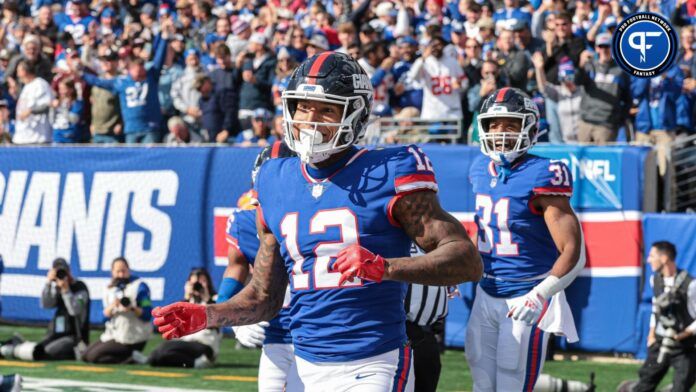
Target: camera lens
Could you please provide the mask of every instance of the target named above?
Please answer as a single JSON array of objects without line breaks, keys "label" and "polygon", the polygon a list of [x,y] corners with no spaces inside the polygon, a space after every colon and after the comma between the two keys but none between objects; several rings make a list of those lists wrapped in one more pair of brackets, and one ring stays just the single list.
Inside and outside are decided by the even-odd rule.
[{"label": "camera lens", "polygon": [[120,300],[121,305],[125,307],[129,307],[131,304],[131,300],[127,297],[122,297]]},{"label": "camera lens", "polygon": [[62,280],[66,278],[67,276],[67,271],[64,269],[57,269],[56,272],[56,277],[57,279]]},{"label": "camera lens", "polygon": [[199,291],[199,292],[203,291],[204,287],[203,286],[200,282],[195,282],[192,287],[194,291]]}]

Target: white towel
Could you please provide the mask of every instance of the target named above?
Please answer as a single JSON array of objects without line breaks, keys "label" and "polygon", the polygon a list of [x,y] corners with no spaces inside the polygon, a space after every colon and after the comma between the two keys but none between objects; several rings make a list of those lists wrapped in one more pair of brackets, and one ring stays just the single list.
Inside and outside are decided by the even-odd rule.
[{"label": "white towel", "polygon": [[571,343],[579,341],[572,313],[563,290],[562,290],[551,298],[548,309],[545,314],[539,322],[537,327],[546,332],[561,336],[565,336],[567,341]]}]

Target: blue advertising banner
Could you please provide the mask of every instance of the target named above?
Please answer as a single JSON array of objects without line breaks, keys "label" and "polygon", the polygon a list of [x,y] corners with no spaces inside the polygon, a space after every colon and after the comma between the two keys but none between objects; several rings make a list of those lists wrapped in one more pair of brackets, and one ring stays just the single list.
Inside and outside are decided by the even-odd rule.
[{"label": "blue advertising banner", "polygon": [[[184,282],[191,268],[207,266],[217,284],[226,265],[227,245],[224,238],[225,219],[233,211],[238,197],[250,188],[250,173],[258,148],[207,147],[167,148],[31,147],[27,148],[5,148],[0,156],[0,250],[5,266],[0,289],[3,319],[46,321],[51,313],[40,309],[38,299],[53,259],[60,256],[68,259],[74,274],[88,284],[93,299],[92,322],[102,322],[101,296],[109,282],[111,261],[122,254],[129,260],[134,274],[144,278],[150,287],[155,306],[183,297]],[[627,331],[620,325],[599,326],[591,321],[602,312],[617,314],[637,308],[640,273],[635,271],[638,260],[626,259],[608,244],[604,232],[614,229],[613,223],[626,224],[626,213],[640,210],[643,194],[643,161],[650,150],[638,147],[614,147],[538,146],[533,150],[537,154],[567,161],[573,172],[575,191],[572,201],[574,208],[581,213],[591,259],[580,288],[584,299],[571,301],[581,332],[585,324],[590,338],[599,340],[580,344],[578,348],[629,350],[623,343]],[[469,166],[480,153],[476,147],[425,145],[424,149],[435,166],[442,205],[468,226],[473,221],[473,195],[468,180]],[[462,346],[468,311],[473,300],[473,284],[461,286],[463,296],[452,301],[447,330],[447,344]],[[619,278],[626,283],[621,292],[636,291],[635,305],[623,295],[623,302],[607,306],[601,298]],[[592,280],[600,277],[607,280],[607,284]]]}]

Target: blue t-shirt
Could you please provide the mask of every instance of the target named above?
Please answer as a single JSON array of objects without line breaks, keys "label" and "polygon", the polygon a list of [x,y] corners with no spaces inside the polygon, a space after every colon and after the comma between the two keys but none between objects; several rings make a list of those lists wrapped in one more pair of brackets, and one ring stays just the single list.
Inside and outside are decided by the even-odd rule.
[{"label": "blue t-shirt", "polygon": [[80,47],[83,43],[84,37],[86,37],[89,32],[89,25],[96,22],[96,20],[93,16],[89,15],[84,16],[76,20],[74,20],[64,13],[55,15],[54,20],[60,32],[69,32],[75,42]]},{"label": "blue t-shirt", "polygon": [[84,105],[82,100],[75,100],[69,107],[63,106],[57,108],[53,125],[53,141],[56,143],[76,143],[81,142],[86,135],[86,126],[83,120]]},{"label": "blue t-shirt", "polygon": [[83,77],[88,84],[97,86],[110,91],[114,94],[118,95],[125,134],[159,131],[162,117],[158,94],[158,86],[161,70],[163,66],[168,41],[159,38],[152,66],[147,70],[145,81],[136,81],[129,76],[122,76],[112,79],[103,79],[86,72]]},{"label": "blue t-shirt", "polygon": [[[253,266],[260,244],[256,228],[256,210],[237,210],[228,217],[226,231],[228,243],[235,248],[242,254],[249,264]],[[290,320],[289,309],[289,293],[288,291],[283,307],[276,317],[269,321],[269,326],[265,330],[266,337],[263,344],[292,344],[292,339],[289,329]]]},{"label": "blue t-shirt", "polygon": [[508,23],[510,23],[513,19],[526,21],[527,26],[531,26],[532,16],[530,12],[525,9],[519,8],[515,8],[511,9],[503,9],[496,11],[493,15],[493,20],[495,24],[496,32],[506,28]]},{"label": "blue t-shirt", "polygon": [[329,168],[320,170],[309,167],[296,158],[281,158],[268,161],[260,168],[256,184],[263,222],[276,238],[289,275],[292,294],[290,308],[291,322],[290,326],[296,355],[311,362],[343,362],[371,357],[399,348],[406,342],[404,302],[406,284],[394,281],[370,282],[357,279],[338,287],[340,273],[330,270],[336,255],[347,246],[358,243],[367,249],[386,258],[410,256],[411,241],[391,215],[393,205],[400,195],[421,190],[438,190],[430,161],[416,145],[371,150],[352,148],[341,161]]},{"label": "blue t-shirt", "polygon": [[570,172],[564,163],[528,154],[519,159],[512,167],[507,177],[501,174],[501,169],[486,156],[482,155],[471,165],[469,177],[476,197],[475,204],[475,218],[478,228],[478,248],[484,264],[484,277],[479,283],[482,289],[494,297],[515,297],[525,294],[543,279],[543,275],[550,271],[558,256],[557,248],[547,227],[541,212],[535,210],[532,204],[534,198],[545,195],[559,195],[572,197],[572,180]]}]

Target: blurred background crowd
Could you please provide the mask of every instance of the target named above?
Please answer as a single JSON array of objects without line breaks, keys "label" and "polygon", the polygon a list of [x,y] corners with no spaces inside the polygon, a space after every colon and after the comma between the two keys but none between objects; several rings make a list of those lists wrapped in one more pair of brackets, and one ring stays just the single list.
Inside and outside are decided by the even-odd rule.
[{"label": "blurred background crowd", "polygon": [[[529,93],[541,108],[543,139],[555,143],[605,143],[631,140],[655,144],[668,143],[681,134],[694,133],[696,90],[696,65],[695,48],[696,0],[225,0],[29,0],[4,0],[0,25],[0,140],[4,143],[26,144],[49,143],[229,143],[243,146],[265,145],[282,136],[281,94],[294,67],[307,57],[331,49],[356,57],[369,75],[375,91],[373,112],[374,118],[397,118],[397,126],[388,131],[373,128],[371,142],[393,142],[415,117],[435,125],[452,118],[457,122],[457,142],[477,141],[476,116],[482,98],[503,86],[517,87]],[[680,46],[675,65],[664,74],[651,79],[631,79],[611,58],[612,33],[625,16],[636,11],[651,11],[668,17],[679,30]]]}]

